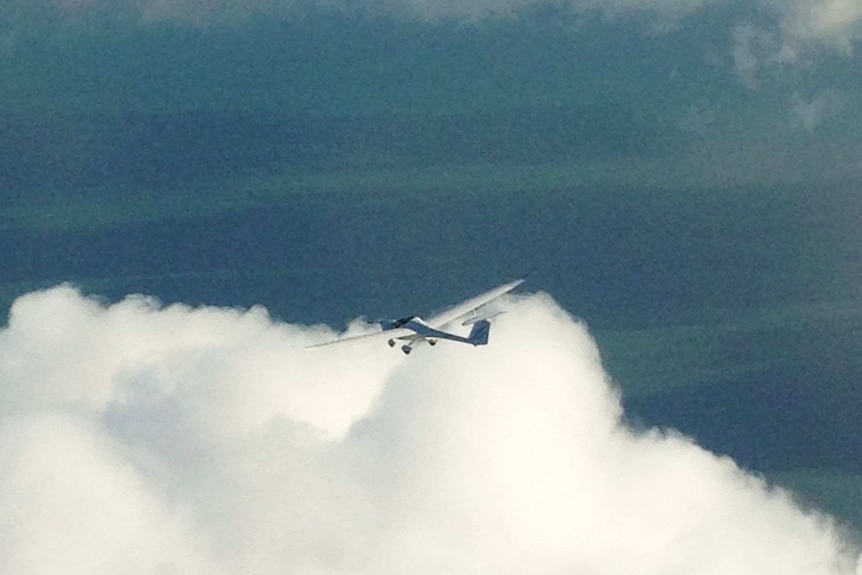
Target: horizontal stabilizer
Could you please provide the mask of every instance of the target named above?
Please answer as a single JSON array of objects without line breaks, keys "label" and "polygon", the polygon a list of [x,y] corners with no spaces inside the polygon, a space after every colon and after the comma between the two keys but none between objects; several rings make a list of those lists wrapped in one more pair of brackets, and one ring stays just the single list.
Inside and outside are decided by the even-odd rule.
[{"label": "horizontal stabilizer", "polygon": [[488,320],[498,316],[506,312],[504,311],[500,310],[492,313],[480,315],[475,316],[465,320],[460,324],[464,326],[471,325],[483,320]]}]

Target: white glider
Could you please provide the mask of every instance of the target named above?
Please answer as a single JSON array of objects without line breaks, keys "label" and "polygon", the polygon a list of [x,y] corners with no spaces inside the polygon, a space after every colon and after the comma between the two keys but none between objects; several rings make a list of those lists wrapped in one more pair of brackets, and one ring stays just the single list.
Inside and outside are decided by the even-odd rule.
[{"label": "white glider", "polygon": [[[487,344],[490,330],[490,319],[502,312],[488,309],[488,304],[514,289],[522,283],[525,279],[518,279],[485,292],[451,308],[427,320],[417,316],[410,316],[395,320],[381,320],[382,331],[342,339],[311,346],[305,349],[313,350],[329,345],[366,339],[387,337],[389,346],[394,348],[396,340],[406,342],[400,347],[404,354],[409,354],[417,343],[426,342],[434,346],[438,340],[446,340],[469,344],[476,346]],[[457,321],[461,321],[462,326],[472,325],[471,331],[465,336],[457,335],[443,329]]]}]

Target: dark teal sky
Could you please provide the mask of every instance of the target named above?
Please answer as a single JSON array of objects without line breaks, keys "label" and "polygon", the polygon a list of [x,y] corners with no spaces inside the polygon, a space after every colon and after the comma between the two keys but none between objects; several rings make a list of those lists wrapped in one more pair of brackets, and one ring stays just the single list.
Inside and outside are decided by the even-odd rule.
[{"label": "dark teal sky", "polygon": [[[468,11],[431,2],[419,13],[411,3],[367,3],[351,10],[265,3],[176,2],[168,12],[147,1],[109,12],[86,0],[65,10],[43,3],[13,3],[0,19],[1,60],[4,82],[0,104],[7,140],[0,152],[0,162],[15,186],[34,187],[79,176],[92,183],[106,173],[115,179],[131,163],[151,163],[149,153],[183,157],[186,172],[209,172],[195,161],[220,154],[221,174],[247,170],[249,141],[263,133],[267,149],[266,170],[292,169],[314,156],[314,171],[449,165],[557,165],[588,173],[590,178],[648,185],[718,186],[736,183],[841,179],[860,175],[860,62],[853,50],[856,14],[836,13],[842,26],[818,27],[789,10],[765,8],[769,3],[723,2],[707,7],[681,2],[611,2],[603,13],[580,4],[548,6],[530,2],[478,2]],[[156,150],[135,157],[142,129]]]}]

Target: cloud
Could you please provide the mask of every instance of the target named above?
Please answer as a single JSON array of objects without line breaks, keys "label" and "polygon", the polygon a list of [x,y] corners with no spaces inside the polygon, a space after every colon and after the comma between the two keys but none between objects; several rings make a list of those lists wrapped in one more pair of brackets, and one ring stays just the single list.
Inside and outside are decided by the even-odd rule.
[{"label": "cloud", "polygon": [[862,3],[856,0],[757,0],[756,4],[766,16],[766,23],[754,24],[750,22],[739,24],[734,32],[733,56],[737,73],[749,87],[754,87],[760,69],[786,65],[804,69],[811,68],[817,55],[824,52],[832,52],[851,57],[855,43],[862,39]]},{"label": "cloud", "polygon": [[141,575],[160,572],[221,573],[182,512],[156,496],[123,452],[124,446],[113,443],[102,430],[91,422],[59,413],[32,413],[25,416],[6,416],[0,426],[0,568],[5,573],[40,574],[68,572],[81,573],[101,573],[120,572]]},{"label": "cloud", "polygon": [[[0,570],[21,575],[58,572],[124,573],[513,573],[861,574],[858,552],[847,547],[837,527],[825,516],[796,507],[791,496],[671,431],[633,431],[624,425],[618,393],[602,369],[598,350],[586,330],[543,294],[510,300],[508,313],[495,320],[491,344],[480,349],[445,342],[405,357],[383,345],[332,346],[310,354],[302,347],[335,336],[326,326],[295,326],[272,321],[263,310],[167,307],[137,295],[111,306],[84,297],[71,287],[59,287],[18,298],[0,340]],[[368,329],[357,320],[350,333]]]},{"label": "cloud", "polygon": [[844,107],[845,99],[844,95],[840,92],[832,90],[827,90],[809,99],[804,97],[799,92],[795,93],[791,99],[791,111],[793,124],[809,132],[813,132],[822,122],[839,114]]},{"label": "cloud", "polygon": [[853,42],[859,39],[859,35],[862,30],[862,4],[857,0],[800,0],[784,1],[770,0],[766,3],[780,15],[782,34],[789,42],[800,43],[810,42],[827,44],[847,53],[851,52]]}]

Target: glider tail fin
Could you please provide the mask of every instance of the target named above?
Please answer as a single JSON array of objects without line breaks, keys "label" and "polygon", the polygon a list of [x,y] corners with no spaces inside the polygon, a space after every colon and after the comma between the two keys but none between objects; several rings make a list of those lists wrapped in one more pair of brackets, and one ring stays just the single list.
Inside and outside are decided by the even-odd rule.
[{"label": "glider tail fin", "polygon": [[487,320],[480,320],[475,322],[467,339],[469,343],[475,346],[482,345],[486,345],[488,342],[490,327],[490,322]]}]

